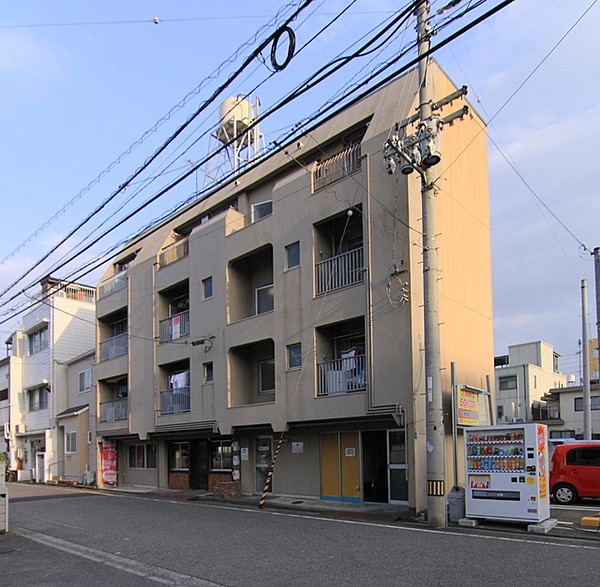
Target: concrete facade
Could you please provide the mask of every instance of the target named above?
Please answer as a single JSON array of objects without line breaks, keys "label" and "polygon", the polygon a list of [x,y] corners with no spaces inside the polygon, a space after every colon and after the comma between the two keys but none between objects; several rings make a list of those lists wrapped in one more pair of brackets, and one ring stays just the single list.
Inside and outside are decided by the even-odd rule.
[{"label": "concrete facade", "polygon": [[[98,287],[96,364],[100,483],[198,489],[236,482],[244,493],[261,493],[273,456],[277,456],[271,490],[274,494],[308,496],[337,500],[406,503],[416,512],[426,508],[426,443],[425,432],[420,178],[390,175],[384,171],[382,146],[395,123],[415,113],[418,75],[413,71],[339,114],[281,152],[129,243],[114,259]],[[477,114],[444,129],[437,212],[440,254],[440,316],[444,398],[450,414],[450,363],[454,361],[459,381],[482,389],[493,368],[493,341],[490,238],[486,140]],[[434,62],[430,70],[436,99],[450,94],[456,88]],[[460,99],[442,115],[461,107]],[[451,445],[451,425],[448,417],[448,449]]]},{"label": "concrete facade", "polygon": [[495,379],[497,418],[498,423],[518,421],[530,421],[534,419],[532,409],[539,405],[544,395],[552,388],[564,387],[566,383],[566,377],[558,371],[558,364],[559,356],[554,350],[553,346],[543,341],[539,341],[508,346],[509,354],[495,358]]}]

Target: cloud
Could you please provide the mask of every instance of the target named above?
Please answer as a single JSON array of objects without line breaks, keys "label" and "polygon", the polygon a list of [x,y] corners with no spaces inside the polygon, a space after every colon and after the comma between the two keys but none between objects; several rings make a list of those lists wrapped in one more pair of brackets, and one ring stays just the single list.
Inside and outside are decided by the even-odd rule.
[{"label": "cloud", "polygon": [[64,53],[57,47],[49,42],[37,39],[28,33],[20,31],[0,31],[0,71],[20,76],[29,76],[40,75],[47,76],[56,75],[60,70],[65,57]]}]

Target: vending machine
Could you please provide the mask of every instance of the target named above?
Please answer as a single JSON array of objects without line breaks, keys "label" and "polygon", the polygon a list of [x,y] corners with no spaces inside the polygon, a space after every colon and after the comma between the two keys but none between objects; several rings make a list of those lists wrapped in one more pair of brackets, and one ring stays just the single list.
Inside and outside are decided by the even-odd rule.
[{"label": "vending machine", "polygon": [[476,427],[466,428],[464,433],[466,466],[465,513],[467,518],[483,518],[516,521],[540,522],[550,518],[547,426],[530,422],[517,425]]}]

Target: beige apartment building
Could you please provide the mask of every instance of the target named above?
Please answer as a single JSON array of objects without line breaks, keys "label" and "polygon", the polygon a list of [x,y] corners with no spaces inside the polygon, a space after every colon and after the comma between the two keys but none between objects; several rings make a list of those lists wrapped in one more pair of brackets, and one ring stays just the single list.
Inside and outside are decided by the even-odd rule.
[{"label": "beige apartment building", "polygon": [[[272,494],[352,501],[376,501],[405,504],[417,512],[426,508],[426,450],[420,178],[416,175],[389,175],[385,170],[382,147],[396,123],[415,114],[418,94],[417,73],[412,71],[332,118],[287,148],[130,242],[113,260],[98,288],[97,319],[98,478],[100,483],[261,494],[274,453],[278,454],[271,487]],[[443,388],[447,407],[448,471],[451,463],[450,363],[454,363],[460,383],[483,389],[493,370],[492,295],[486,137],[481,119],[474,116],[444,127],[436,204],[440,267],[440,317]],[[456,89],[434,62],[429,70],[436,100]],[[443,108],[442,117],[462,106],[462,98]]]}]

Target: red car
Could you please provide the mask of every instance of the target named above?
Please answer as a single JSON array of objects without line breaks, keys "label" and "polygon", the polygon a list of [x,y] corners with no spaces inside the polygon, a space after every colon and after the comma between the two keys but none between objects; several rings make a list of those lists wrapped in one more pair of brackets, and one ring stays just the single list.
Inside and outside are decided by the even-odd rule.
[{"label": "red car", "polygon": [[600,498],[600,443],[582,441],[575,443],[566,443],[555,447],[551,460],[550,489],[554,502],[560,504],[573,504],[580,498],[591,497]]}]

